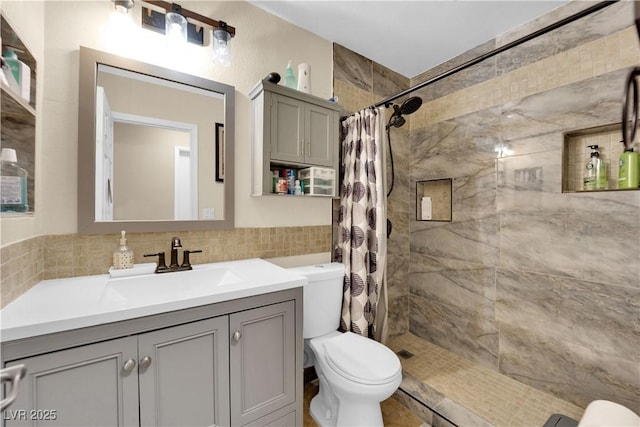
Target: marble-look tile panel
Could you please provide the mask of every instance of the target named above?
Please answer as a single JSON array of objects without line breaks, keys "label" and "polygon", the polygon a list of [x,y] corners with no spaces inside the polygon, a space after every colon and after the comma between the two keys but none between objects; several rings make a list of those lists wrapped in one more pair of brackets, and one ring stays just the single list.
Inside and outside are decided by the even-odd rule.
[{"label": "marble-look tile panel", "polygon": [[617,286],[553,276],[499,269],[497,275],[496,319],[502,323],[515,328],[527,329],[536,336],[566,341],[568,347],[574,344],[583,347],[591,347],[604,356],[615,358],[624,358],[640,364],[640,288]]},{"label": "marble-look tile panel", "polygon": [[429,179],[472,175],[480,169],[484,169],[488,160],[493,161],[496,157],[496,147],[500,146],[500,129],[501,125],[500,110],[496,108],[490,108],[428,126],[416,131],[412,131],[411,140],[411,174],[413,178]]},{"label": "marble-look tile panel", "polygon": [[502,106],[502,120],[500,124],[501,136],[506,144],[519,139],[554,133],[559,135],[566,132],[611,124],[619,122],[621,111],[621,95],[628,70],[619,70],[596,77],[535,94],[515,101],[508,102]]},{"label": "marble-look tile panel", "polygon": [[[385,98],[395,95],[409,88],[410,79],[376,62],[373,62],[372,90],[375,94]],[[404,99],[400,99],[393,102],[401,104]]]},{"label": "marble-look tile panel", "polygon": [[479,57],[495,48],[495,40],[491,40],[428,70],[412,78],[410,82],[411,87],[418,85],[429,80],[434,79],[439,79],[419,90],[414,93],[416,96],[420,96],[424,102],[428,102],[454,92],[461,90],[478,83],[494,78],[496,75],[496,60],[491,58],[444,78],[438,78],[449,71]]},{"label": "marble-look tile panel", "polygon": [[388,303],[388,333],[389,337],[397,336],[409,332],[409,295],[405,295],[393,296],[393,289],[390,292],[390,297]]},{"label": "marble-look tile panel", "polygon": [[449,223],[441,223],[416,221],[411,224],[411,251],[430,256],[479,264],[490,267],[498,265],[500,244],[499,229],[499,221],[497,215],[489,215],[463,221],[456,221]]},{"label": "marble-look tile panel", "polygon": [[416,415],[427,424],[425,426],[429,426],[433,427],[433,418],[434,414],[429,408],[419,402],[406,392],[400,388],[393,394],[393,398],[394,398],[408,408],[412,413]]},{"label": "marble-look tile panel", "polygon": [[[633,10],[633,3],[624,1],[614,3],[603,9],[524,43],[496,56],[498,74],[504,74],[524,66],[534,63],[543,59],[574,48],[582,44],[596,40],[624,29],[632,24]],[[498,46],[505,45],[504,40],[513,36],[509,34],[505,36],[497,36],[496,41]]]},{"label": "marble-look tile panel", "polygon": [[[425,264],[414,263],[410,277],[411,294],[410,299],[410,329],[412,333],[475,361],[496,369],[498,361],[498,331],[495,320],[494,308],[495,292],[495,269],[469,264],[463,265],[457,264],[463,269],[453,270],[426,268],[431,272],[422,272],[417,270]],[[412,254],[412,261],[418,259]]]},{"label": "marble-look tile panel", "polygon": [[[605,214],[610,212],[636,214],[640,206],[640,192],[630,191],[612,191],[577,193],[562,193],[562,150],[558,148],[550,151],[534,153],[526,155],[505,157],[498,160],[497,171],[497,210],[501,213],[569,213],[576,212]],[[528,139],[526,145],[536,145],[540,139],[547,140],[545,136]],[[521,151],[535,150],[535,148],[528,148],[518,144]],[[561,140],[561,135],[555,135],[552,139]],[[616,178],[611,176],[610,183]]]},{"label": "marble-look tile panel", "polygon": [[373,61],[336,43],[333,43],[333,68],[334,78],[351,84],[370,93],[373,89]]},{"label": "marble-look tile panel", "polygon": [[594,213],[573,212],[566,214],[500,214],[500,266],[505,269],[535,272],[636,288],[640,288],[640,214]]},{"label": "marble-look tile panel", "polygon": [[548,336],[541,336],[538,330],[531,330],[529,326],[522,328],[500,323],[500,371],[521,382],[559,397],[582,407],[594,400],[599,399],[611,400],[620,403],[636,412],[640,412],[640,387],[638,383],[640,376],[639,363],[631,361],[621,354],[617,357],[601,353],[597,345],[586,347],[571,342],[564,337],[560,339]]}]

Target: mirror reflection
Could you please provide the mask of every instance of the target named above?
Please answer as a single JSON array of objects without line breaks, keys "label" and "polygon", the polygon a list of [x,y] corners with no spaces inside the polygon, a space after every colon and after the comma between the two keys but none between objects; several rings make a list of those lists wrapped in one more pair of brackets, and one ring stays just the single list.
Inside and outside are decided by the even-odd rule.
[{"label": "mirror reflection", "polygon": [[235,89],[230,85],[81,46],[79,60],[78,159],[78,233],[144,232],[163,231],[225,229],[234,228],[234,133]]},{"label": "mirror reflection", "polygon": [[96,95],[96,162],[95,215],[96,221],[113,221],[224,219],[224,182],[216,178],[216,161],[223,163],[224,159],[217,159],[216,146],[216,129],[224,123],[224,95],[214,92],[105,65],[98,64]]}]

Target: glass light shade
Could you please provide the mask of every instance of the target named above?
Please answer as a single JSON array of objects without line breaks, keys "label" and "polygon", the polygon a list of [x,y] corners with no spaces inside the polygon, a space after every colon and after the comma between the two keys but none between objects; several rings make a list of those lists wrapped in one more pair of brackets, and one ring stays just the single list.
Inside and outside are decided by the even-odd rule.
[{"label": "glass light shade", "polygon": [[168,12],[165,16],[165,33],[171,43],[178,43],[187,41],[187,19],[183,16],[178,13],[172,12]]},{"label": "glass light shade", "polygon": [[213,30],[213,62],[216,64],[228,67],[231,63],[231,55],[230,46],[231,36],[229,32],[222,28],[218,28]]},{"label": "glass light shade", "polygon": [[134,0],[114,0],[115,10],[119,13],[125,15],[127,15],[130,9],[132,9],[134,5]]}]

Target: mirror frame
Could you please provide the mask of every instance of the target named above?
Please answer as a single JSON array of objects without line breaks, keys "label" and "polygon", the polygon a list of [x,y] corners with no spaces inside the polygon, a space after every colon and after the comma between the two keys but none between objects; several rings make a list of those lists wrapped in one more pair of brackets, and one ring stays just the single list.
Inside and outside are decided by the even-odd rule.
[{"label": "mirror frame", "polygon": [[[123,229],[129,232],[148,232],[194,230],[223,229],[234,229],[234,170],[235,88],[229,85],[115,55],[81,46],[79,57],[78,148],[78,234],[116,233]],[[95,217],[95,172],[96,88],[99,63],[191,86],[224,94],[225,128],[225,155],[224,220],[192,220],[174,221],[170,220],[110,221],[96,222]]]}]

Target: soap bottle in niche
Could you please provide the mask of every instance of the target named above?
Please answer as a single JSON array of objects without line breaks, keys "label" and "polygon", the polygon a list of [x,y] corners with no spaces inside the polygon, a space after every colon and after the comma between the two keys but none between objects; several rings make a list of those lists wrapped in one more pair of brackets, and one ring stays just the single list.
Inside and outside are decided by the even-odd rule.
[{"label": "soap bottle in niche", "polygon": [[28,172],[17,164],[17,157],[16,150],[11,148],[2,148],[1,152],[0,193],[0,212],[23,213],[29,210],[27,191],[27,186]]},{"label": "soap bottle in niche", "polygon": [[113,265],[114,269],[128,269],[134,267],[134,254],[132,249],[127,246],[127,240],[125,236],[125,232],[124,229],[121,233],[121,237],[118,245],[115,249],[113,255]]},{"label": "soap bottle in niche", "polygon": [[600,158],[600,154],[598,150],[599,146],[597,145],[590,145],[587,147],[593,149],[586,164],[583,178],[584,190],[603,190],[608,188],[608,183],[606,163],[603,159]]},{"label": "soap bottle in niche", "polygon": [[297,85],[296,78],[293,71],[291,64],[291,60],[289,60],[285,71],[284,80],[284,85],[289,88],[296,89]]},{"label": "soap bottle in niche", "polygon": [[639,165],[639,154],[633,151],[633,148],[625,148],[619,159],[619,165],[618,188],[621,189],[634,189],[639,187],[640,172]]}]

